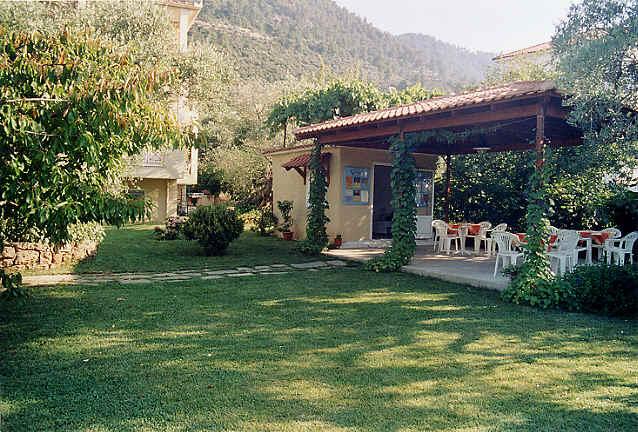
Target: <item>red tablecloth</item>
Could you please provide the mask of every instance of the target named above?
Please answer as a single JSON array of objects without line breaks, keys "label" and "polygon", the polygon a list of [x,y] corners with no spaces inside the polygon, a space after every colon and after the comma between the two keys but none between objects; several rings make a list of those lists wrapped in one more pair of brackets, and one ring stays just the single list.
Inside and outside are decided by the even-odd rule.
[{"label": "red tablecloth", "polygon": [[468,229],[467,233],[472,236],[478,234],[480,230],[480,224],[449,224],[450,228],[456,228],[456,230],[448,230],[448,234],[454,235],[458,235],[458,228],[461,228],[461,225],[466,225]]},{"label": "red tablecloth", "polygon": [[[558,236],[556,235],[550,235],[550,240],[549,238],[550,244],[548,251],[550,251],[552,250],[552,246],[551,245],[555,243],[558,238]],[[526,242],[527,233],[516,233],[516,234],[518,237],[520,242]]]},{"label": "red tablecloth", "polygon": [[579,233],[583,238],[587,238],[591,237],[592,238],[592,242],[598,245],[602,245],[609,237],[611,233],[603,232],[595,234],[594,235],[592,231],[579,231]]}]

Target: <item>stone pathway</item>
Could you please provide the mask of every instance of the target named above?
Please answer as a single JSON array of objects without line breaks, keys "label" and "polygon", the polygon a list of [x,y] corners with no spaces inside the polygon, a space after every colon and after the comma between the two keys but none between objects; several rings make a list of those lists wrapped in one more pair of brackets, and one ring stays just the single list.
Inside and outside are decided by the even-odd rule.
[{"label": "stone pathway", "polygon": [[239,267],[231,269],[213,270],[206,268],[153,273],[132,273],[77,275],[70,274],[58,275],[24,276],[23,281],[24,286],[37,286],[66,284],[95,286],[104,283],[112,283],[116,282],[126,285],[149,284],[156,282],[171,283],[183,282],[193,280],[215,280],[227,278],[239,278],[257,276],[279,275],[294,272],[309,271],[313,272],[347,266],[347,262],[340,260],[332,260],[330,261],[319,261],[296,264],[283,264],[263,265],[251,267]]}]

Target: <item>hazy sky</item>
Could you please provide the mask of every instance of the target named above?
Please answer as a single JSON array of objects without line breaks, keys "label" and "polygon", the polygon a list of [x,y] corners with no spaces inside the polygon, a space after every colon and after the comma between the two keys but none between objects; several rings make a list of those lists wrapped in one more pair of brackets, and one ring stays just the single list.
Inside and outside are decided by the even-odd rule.
[{"label": "hazy sky", "polygon": [[551,40],[556,25],[566,16],[570,5],[575,0],[405,0],[335,0],[336,3],[363,17],[380,29],[394,34],[411,33],[421,33],[433,36],[443,41],[452,43],[469,49],[500,53],[515,50]]}]

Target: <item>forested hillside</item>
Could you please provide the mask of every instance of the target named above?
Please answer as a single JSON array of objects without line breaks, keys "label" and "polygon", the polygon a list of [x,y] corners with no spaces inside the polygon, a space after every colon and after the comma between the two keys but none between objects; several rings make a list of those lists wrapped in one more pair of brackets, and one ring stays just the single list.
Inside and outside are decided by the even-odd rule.
[{"label": "forested hillside", "polygon": [[206,0],[198,20],[192,30],[191,40],[209,42],[222,48],[236,58],[239,74],[245,78],[261,77],[270,83],[291,77],[309,76],[318,70],[324,62],[335,74],[359,70],[363,78],[377,82],[382,87],[403,87],[420,82],[424,87],[456,91],[465,85],[480,81],[491,61],[492,53],[473,52],[438,40],[430,36],[410,34],[395,36],[379,30],[365,20],[339,6],[331,0]]}]

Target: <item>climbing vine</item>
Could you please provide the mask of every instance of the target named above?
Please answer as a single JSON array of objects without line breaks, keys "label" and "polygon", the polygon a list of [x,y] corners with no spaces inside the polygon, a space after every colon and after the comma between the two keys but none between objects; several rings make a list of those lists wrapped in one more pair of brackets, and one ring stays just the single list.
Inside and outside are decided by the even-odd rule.
[{"label": "climbing vine", "polygon": [[321,153],[323,145],[316,139],[311,155],[311,159],[309,165],[311,173],[309,201],[310,209],[307,217],[306,236],[306,240],[300,243],[299,248],[302,252],[310,254],[318,254],[327,246],[329,242],[326,230],[326,224],[330,221],[326,215],[326,211],[329,207],[326,197],[327,186],[326,174],[322,165],[322,155]]},{"label": "climbing vine", "polygon": [[400,267],[409,263],[415,251],[416,245],[416,206],[415,202],[416,192],[415,182],[416,170],[416,165],[413,153],[414,143],[418,141],[418,137],[402,138],[397,136],[390,139],[390,151],[393,157],[392,161],[391,182],[393,197],[391,203],[394,210],[392,222],[392,246],[385,254],[370,261],[366,265],[366,269],[374,271],[397,271]]},{"label": "climbing vine", "polygon": [[[527,239],[528,243],[524,250],[525,261],[510,285],[503,293],[503,298],[518,304],[524,303],[545,308],[553,304],[552,284],[553,276],[550,270],[550,261],[545,251],[549,242],[549,224],[550,203],[546,192],[547,176],[546,171],[542,169],[542,161],[541,167],[533,172],[530,179],[526,220],[527,224]],[[536,152],[537,160],[543,161],[545,150],[543,146],[540,152]]]}]

